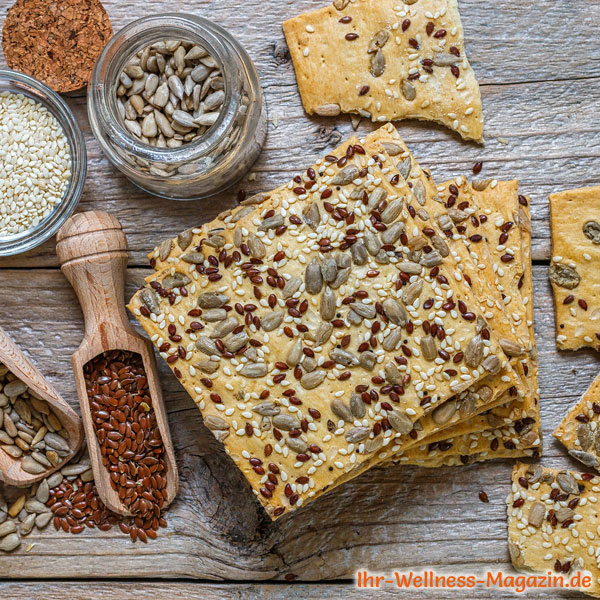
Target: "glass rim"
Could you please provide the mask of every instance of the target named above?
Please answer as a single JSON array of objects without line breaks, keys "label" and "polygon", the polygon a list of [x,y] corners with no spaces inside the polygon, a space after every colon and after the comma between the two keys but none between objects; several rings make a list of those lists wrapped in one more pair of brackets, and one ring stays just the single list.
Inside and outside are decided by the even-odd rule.
[{"label": "glass rim", "polygon": [[83,191],[87,170],[87,154],[82,131],[72,111],[61,96],[44,83],[29,75],[9,69],[0,69],[0,86],[8,89],[2,90],[17,94],[22,94],[45,106],[58,122],[68,142],[71,160],[71,172],[67,187],[61,199],[47,217],[30,229],[10,236],[0,236],[0,257],[19,254],[30,250],[42,244],[52,237],[77,207]]}]

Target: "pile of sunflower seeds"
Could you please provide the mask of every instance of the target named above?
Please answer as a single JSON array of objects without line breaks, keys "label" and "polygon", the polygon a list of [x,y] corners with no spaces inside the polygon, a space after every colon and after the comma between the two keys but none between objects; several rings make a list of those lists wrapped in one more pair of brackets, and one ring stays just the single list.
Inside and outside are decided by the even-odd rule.
[{"label": "pile of sunflower seeds", "polygon": [[175,148],[199,138],[217,121],[225,96],[223,76],[216,60],[201,46],[181,40],[167,40],[152,44],[136,54],[125,66],[119,77],[119,84],[116,90],[118,107],[125,127],[136,138],[142,142],[158,148]]},{"label": "pile of sunflower seeds", "polygon": [[48,405],[46,401],[40,398],[4,366],[0,364],[0,450],[20,461],[23,470],[31,474],[41,474],[53,467],[60,465],[69,453],[68,433],[57,416]]},{"label": "pile of sunflower seeds", "polygon": [[[93,475],[87,451],[82,450],[78,461],[64,466],[58,471],[27,489],[20,489],[9,487],[0,490],[0,551],[10,552],[20,547],[22,543],[22,538],[29,535],[36,528],[41,531],[47,527],[55,518],[55,514],[47,504],[51,495],[51,491],[62,483],[64,479],[73,480],[79,477],[82,481],[87,482],[93,481]],[[32,543],[27,549],[28,551],[33,547]]]}]

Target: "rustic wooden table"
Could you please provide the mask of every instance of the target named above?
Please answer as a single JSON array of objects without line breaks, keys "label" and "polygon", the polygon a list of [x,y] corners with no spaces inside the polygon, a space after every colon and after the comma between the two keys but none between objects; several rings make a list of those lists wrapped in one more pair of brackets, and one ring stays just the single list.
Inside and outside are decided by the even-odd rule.
[{"label": "rustic wooden table", "polygon": [[[509,489],[511,462],[505,461],[452,469],[430,470],[415,468],[375,469],[273,525],[256,503],[247,484],[201,423],[199,412],[168,369],[161,365],[162,383],[180,470],[181,490],[168,515],[169,526],[154,542],[134,545],[117,530],[104,533],[88,530],[77,536],[58,533],[51,527],[28,538],[36,547],[0,557],[0,588],[1,598],[87,598],[157,596],[195,598],[251,597],[286,598],[362,596],[350,583],[358,567],[387,573],[395,568],[424,567],[452,572],[507,567],[505,498]],[[398,127],[419,161],[430,169],[437,180],[468,173],[476,160],[484,160],[483,177],[519,178],[522,192],[533,196],[535,330],[539,349],[542,419],[545,433],[543,465],[574,466],[550,434],[570,405],[581,395],[600,368],[594,352],[557,353],[554,343],[554,321],[547,269],[550,250],[547,196],[553,191],[600,183],[600,47],[596,33],[600,12],[599,1],[541,0],[535,2],[459,0],[469,56],[483,89],[486,145],[466,144],[440,126],[403,122]],[[249,0],[241,5],[233,0],[143,0],[105,0],[115,30],[143,15],[178,10],[203,15],[227,27],[248,49],[261,77],[270,114],[269,134],[252,182],[247,180],[219,198],[181,204],[154,198],[134,187],[109,164],[89,130],[84,93],[67,99],[85,133],[88,155],[88,179],[79,210],[102,209],[120,218],[129,242],[128,296],[149,272],[144,255],[158,240],[210,219],[235,203],[237,188],[251,192],[272,189],[352,133],[349,117],[311,118],[303,112],[281,28],[282,20],[323,4],[325,0]],[[72,289],[58,269],[54,239],[33,252],[0,261],[0,324],[17,340],[73,407],[77,405],[70,359],[83,334],[81,313]],[[511,592],[478,590],[472,598],[511,598]],[[454,598],[454,591],[421,593],[422,598]],[[382,597],[415,598],[415,592],[394,592],[390,587]],[[479,490],[486,490],[490,504],[478,501]],[[2,0],[0,23],[12,0]],[[373,125],[362,122],[358,133],[368,133]],[[304,583],[287,584],[291,573]],[[546,598],[549,594],[538,592],[527,597]]]}]

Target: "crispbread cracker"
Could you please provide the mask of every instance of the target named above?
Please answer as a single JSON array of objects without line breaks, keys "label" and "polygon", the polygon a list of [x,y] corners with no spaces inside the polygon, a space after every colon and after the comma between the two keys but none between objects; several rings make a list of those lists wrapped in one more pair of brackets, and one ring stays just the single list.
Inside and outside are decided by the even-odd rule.
[{"label": "crispbread cracker", "polygon": [[571,456],[579,460],[588,467],[600,470],[600,374],[592,383],[577,403],[567,413],[553,434],[565,447]]},{"label": "crispbread cracker", "polygon": [[554,294],[556,319],[557,347],[561,350],[574,350],[585,347],[590,347],[600,351],[600,186],[565,191],[550,195],[550,212],[553,249],[553,256],[550,268],[550,278]]},{"label": "crispbread cracker", "polygon": [[[475,456],[477,461],[519,456],[540,456],[542,448],[542,435],[539,411],[539,392],[537,380],[537,352],[533,328],[532,275],[531,254],[530,199],[520,195],[511,201],[510,196],[503,200],[508,207],[512,206],[521,213],[517,225],[520,229],[521,253],[523,264],[523,273],[518,286],[524,309],[530,349],[525,358],[513,358],[514,366],[527,384],[527,392],[508,404],[491,410],[487,415],[474,417],[467,422],[472,427],[471,432],[456,436],[466,429],[466,423],[431,436],[425,440],[428,444],[415,448],[411,448],[402,453],[401,464],[419,464],[432,467],[463,463]],[[473,195],[480,208],[482,203],[478,192],[473,191]],[[498,193],[503,192],[504,186],[500,184]],[[490,430],[487,425],[494,425]]]},{"label": "crispbread cracker", "polygon": [[356,113],[378,122],[412,118],[439,122],[456,131],[466,139],[483,141],[483,121],[479,87],[465,53],[463,32],[456,0],[421,0],[410,5],[397,0],[336,0],[334,4],[299,16],[284,22],[283,27],[294,66],[304,108],[310,114],[334,116],[340,112]]},{"label": "crispbread cracker", "polygon": [[516,463],[512,475],[512,490],[507,497],[508,529],[508,548],[513,565],[519,570],[538,572],[545,575],[549,572],[564,575],[565,581],[578,571],[587,571],[591,575],[592,587],[577,589],[594,597],[600,597],[600,533],[597,496],[600,479],[594,475],[547,469],[540,466]]},{"label": "crispbread cracker", "polygon": [[[150,277],[147,286],[136,293],[129,306],[202,412],[205,421],[246,476],[260,500],[273,518],[310,500],[342,478],[358,474],[363,463],[392,441],[401,448],[404,440],[410,441],[415,422],[451,397],[483,379],[489,371],[504,368],[507,361],[493,336],[482,341],[483,356],[457,375],[444,374],[445,366],[430,359],[431,348],[443,348],[451,335],[450,355],[462,351],[477,334],[479,313],[475,305],[468,319],[453,309],[459,301],[470,301],[442,257],[424,250],[421,257],[425,278],[415,274],[404,287],[395,263],[399,260],[396,251],[408,252],[404,233],[378,252],[372,249],[381,232],[401,222],[406,231],[420,228],[376,164],[367,157],[355,138],[335,150],[338,162],[320,163],[248,213],[245,206],[191,232],[185,253],[175,259],[167,252],[167,266]],[[322,316],[323,280],[331,281],[332,269],[340,285],[332,283],[337,301],[332,322],[333,329],[317,344],[314,340],[330,317]],[[430,298],[447,332],[441,341],[429,340],[427,349],[420,325],[428,318]],[[233,316],[237,319],[237,328],[216,342],[207,336]],[[266,333],[266,324],[278,310],[284,319]],[[380,370],[368,371],[366,354],[374,354]],[[357,251],[362,239],[373,253]],[[350,398],[357,412],[348,413]],[[327,264],[317,269],[316,257]],[[207,307],[222,304],[231,310]],[[299,288],[291,284],[299,277]]]}]

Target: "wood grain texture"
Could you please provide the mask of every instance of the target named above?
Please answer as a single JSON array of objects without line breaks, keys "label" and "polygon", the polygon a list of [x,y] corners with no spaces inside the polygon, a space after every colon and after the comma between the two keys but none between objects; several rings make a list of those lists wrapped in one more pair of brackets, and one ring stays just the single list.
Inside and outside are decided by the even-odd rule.
[{"label": "wood grain texture", "polygon": [[[27,539],[36,544],[31,551],[0,557],[0,577],[17,578],[142,577],[224,579],[230,583],[215,584],[43,583],[5,583],[0,589],[1,598],[56,597],[104,598],[158,595],[177,598],[246,598],[364,597],[349,584],[306,585],[234,584],[231,580],[259,581],[293,574],[306,581],[352,578],[357,567],[383,571],[411,567],[438,567],[453,571],[507,567],[505,497],[510,487],[510,461],[433,471],[415,468],[375,469],[286,518],[272,524],[255,502],[247,483],[201,423],[200,414],[161,360],[159,372],[180,472],[180,492],[168,513],[169,528],[148,545],[133,545],[117,530],[68,536],[48,529]],[[398,126],[418,161],[431,169],[437,181],[468,173],[476,160],[485,162],[480,177],[519,178],[522,192],[532,196],[535,324],[540,356],[540,380],[545,466],[577,467],[550,434],[568,408],[580,396],[599,371],[598,356],[590,351],[557,354],[547,264],[550,254],[547,197],[552,191],[600,183],[600,45],[590,34],[600,19],[600,2],[540,0],[534,5],[503,0],[487,3],[476,0],[459,0],[470,60],[482,86],[486,142],[483,146],[466,143],[441,127],[409,121]],[[249,0],[241,7],[232,0],[195,1],[192,6],[182,0],[104,1],[115,30],[142,15],[177,10],[204,15],[226,26],[248,49],[261,76],[270,113],[269,133],[263,153],[254,168],[256,181],[246,181],[217,198],[181,204],[154,198],[132,186],[107,162],[90,132],[83,94],[68,98],[85,133],[89,161],[88,178],[80,210],[107,210],[122,222],[130,248],[126,295],[130,296],[147,274],[145,255],[158,241],[192,225],[206,221],[234,203],[238,188],[251,192],[273,189],[353,132],[348,117],[332,119],[307,117],[303,112],[280,25],[284,19],[324,4],[322,0],[270,0]],[[0,260],[0,323],[25,349],[66,400],[77,406],[70,356],[83,336],[83,322],[75,295],[58,269],[54,240],[25,255]],[[383,597],[414,598],[414,594],[384,589]],[[424,598],[452,598],[454,591],[418,594]],[[483,505],[476,496],[483,488],[491,502]],[[373,130],[371,123],[360,123],[359,135]],[[490,598],[488,591],[476,591],[471,598]],[[495,592],[493,598],[510,598],[511,593]],[[0,6],[0,26],[9,6]],[[556,594],[552,597],[574,598],[574,594]]]},{"label": "wood grain texture", "polygon": [[[397,599],[402,600],[412,600],[416,597],[425,597],[421,592],[416,596],[414,591],[401,590],[388,586],[376,591],[359,590],[349,583],[325,584],[312,584],[297,582],[290,584],[231,584],[189,583],[131,583],[113,582],[107,583],[89,582],[83,583],[8,583],[0,584],[0,593],[4,600],[29,600],[35,597],[47,600],[62,600],[66,597],[81,600],[111,600],[116,597],[122,600],[136,600],[142,597],[168,598],[172,600],[271,600],[303,600],[310,598],[359,600],[365,598],[376,597],[385,600]],[[435,600],[456,600],[461,592],[454,590],[435,590]],[[491,597],[488,589],[469,590],[469,600],[486,600]],[[548,590],[541,590],[534,592],[527,592],[527,599],[546,600],[549,596]],[[494,600],[513,600],[516,594],[503,590],[494,593]],[[561,596],[568,599],[589,598],[578,593],[569,592]]]}]

